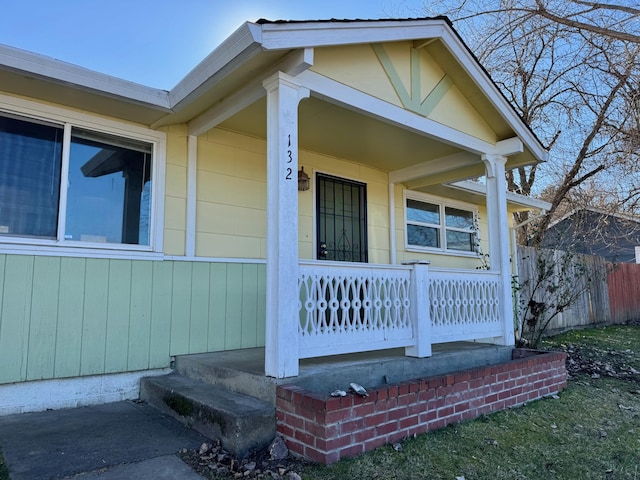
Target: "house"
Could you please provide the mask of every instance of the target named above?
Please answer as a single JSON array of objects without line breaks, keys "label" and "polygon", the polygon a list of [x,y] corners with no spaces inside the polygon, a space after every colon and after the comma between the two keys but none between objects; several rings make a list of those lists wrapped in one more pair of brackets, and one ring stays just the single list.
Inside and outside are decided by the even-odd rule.
[{"label": "house", "polygon": [[614,263],[639,263],[637,252],[640,248],[640,218],[618,213],[612,213],[602,209],[591,207],[585,207],[572,210],[557,220],[551,223],[544,237],[542,245],[548,248],[554,248],[583,254],[601,256]]},{"label": "house", "polygon": [[[402,347],[410,357],[429,357],[434,344],[464,340],[513,345],[509,211],[537,207],[526,199],[507,196],[505,170],[544,161],[548,155],[444,17],[402,20],[246,22],[170,91],[153,89],[10,47],[0,48],[0,414],[77,405],[136,397],[140,377],[166,373],[177,355],[265,347],[265,376],[295,378],[302,358]],[[454,182],[485,176],[482,187]]]}]

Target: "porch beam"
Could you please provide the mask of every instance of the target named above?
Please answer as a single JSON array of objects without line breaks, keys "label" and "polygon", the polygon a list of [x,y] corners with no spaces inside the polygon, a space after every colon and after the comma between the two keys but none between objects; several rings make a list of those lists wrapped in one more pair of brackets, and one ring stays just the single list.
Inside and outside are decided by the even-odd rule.
[{"label": "porch beam", "polygon": [[298,154],[298,106],[300,101],[309,96],[309,90],[303,87],[292,76],[279,72],[263,81],[267,97],[267,243],[266,290],[265,371],[266,375],[278,378],[297,376],[299,355],[298,340],[299,319],[298,304],[299,300],[298,273],[298,192],[297,186]]},{"label": "porch beam", "polygon": [[313,65],[314,51],[311,47],[289,53],[283,61],[243,87],[223,99],[218,103],[187,123],[189,135],[198,136],[218,125],[266,95],[262,80],[271,76],[277,72],[282,72],[292,76],[296,76]]},{"label": "porch beam", "polygon": [[313,71],[307,69],[296,77],[302,85],[313,92],[313,96],[379,120],[419,134],[480,155],[484,153],[495,153],[496,147],[495,145],[407,110],[399,106],[394,105],[331,79]]},{"label": "porch beam", "polygon": [[403,183],[439,173],[446,172],[471,165],[478,164],[480,160],[479,155],[468,152],[460,152],[454,154],[393,171],[389,173],[389,180],[393,183]]},{"label": "porch beam", "polygon": [[503,324],[502,345],[514,345],[515,341],[514,335],[513,306],[511,283],[511,269],[509,233],[505,168],[507,157],[502,155],[488,154],[482,156],[486,171],[486,187],[487,217],[489,232],[489,256],[490,270],[500,272],[501,283],[500,302],[500,312]]}]

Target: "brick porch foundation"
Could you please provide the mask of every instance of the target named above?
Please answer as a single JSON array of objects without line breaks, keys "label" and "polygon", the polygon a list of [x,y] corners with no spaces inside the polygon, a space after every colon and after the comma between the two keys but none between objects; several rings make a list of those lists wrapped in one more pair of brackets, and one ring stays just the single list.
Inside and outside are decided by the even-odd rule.
[{"label": "brick porch foundation", "polygon": [[566,386],[567,374],[565,366],[566,354],[561,352],[546,352],[514,348],[511,361],[502,364],[483,367],[368,389],[369,397],[364,398],[350,394],[341,398],[310,392],[294,385],[277,386],[276,399],[277,431],[282,434],[291,452],[315,462],[330,464],[347,457],[352,457],[401,439],[518,405],[557,393]]}]

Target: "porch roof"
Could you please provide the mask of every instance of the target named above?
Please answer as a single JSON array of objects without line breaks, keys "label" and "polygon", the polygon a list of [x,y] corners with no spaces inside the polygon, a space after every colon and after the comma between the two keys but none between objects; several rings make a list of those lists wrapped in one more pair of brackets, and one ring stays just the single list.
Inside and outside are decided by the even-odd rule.
[{"label": "porch roof", "polygon": [[[251,79],[261,78],[274,68],[286,67],[298,74],[313,63],[313,50],[327,47],[407,41],[415,42],[416,48],[428,48],[428,52],[441,65],[446,65],[446,74],[452,77],[472,106],[488,123],[500,141],[515,137],[523,141],[524,151],[509,158],[508,168],[546,160],[547,153],[536,137],[511,106],[445,17],[411,19],[282,21],[260,20],[243,24],[229,37],[169,91],[155,89],[119,79],[50,58],[5,46],[0,46],[0,81],[5,91],[148,125],[153,128],[178,123],[188,123],[191,133],[206,130],[207,126],[220,123],[219,106],[239,94],[247,96],[234,118],[224,117],[230,129],[241,123],[248,133],[264,135],[264,115],[254,115],[257,108],[264,112],[262,84],[258,89],[243,89]],[[311,128],[301,134],[301,147],[331,146],[335,150],[327,153],[356,160],[367,157],[367,163],[390,172],[420,163],[429,160],[446,158],[461,151],[438,137],[430,138],[388,123],[388,118],[364,115],[357,109],[317,94],[301,106],[301,125],[305,116],[322,115],[327,125],[334,125],[334,131],[319,132]],[[357,120],[368,133],[369,149],[356,141],[336,142],[335,129]],[[375,138],[388,139],[390,128],[394,130],[394,152],[385,148],[385,142],[376,145]],[[376,152],[379,158],[394,158],[393,164],[376,164]],[[482,150],[483,142],[479,141],[475,154]],[[262,120],[248,124],[250,118]],[[331,135],[332,142],[325,141]],[[431,174],[434,180],[441,179]]]}]

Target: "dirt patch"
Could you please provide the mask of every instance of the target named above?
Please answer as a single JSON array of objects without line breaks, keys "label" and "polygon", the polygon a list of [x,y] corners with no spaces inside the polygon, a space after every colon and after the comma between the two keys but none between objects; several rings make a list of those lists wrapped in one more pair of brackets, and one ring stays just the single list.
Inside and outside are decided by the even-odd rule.
[{"label": "dirt patch", "polygon": [[230,478],[298,480],[308,462],[288,455],[283,459],[274,459],[269,452],[269,448],[255,452],[243,459],[239,459],[223,449],[219,442],[202,444],[198,451],[184,449],[180,454],[180,458],[202,476],[211,479],[226,479]]}]

